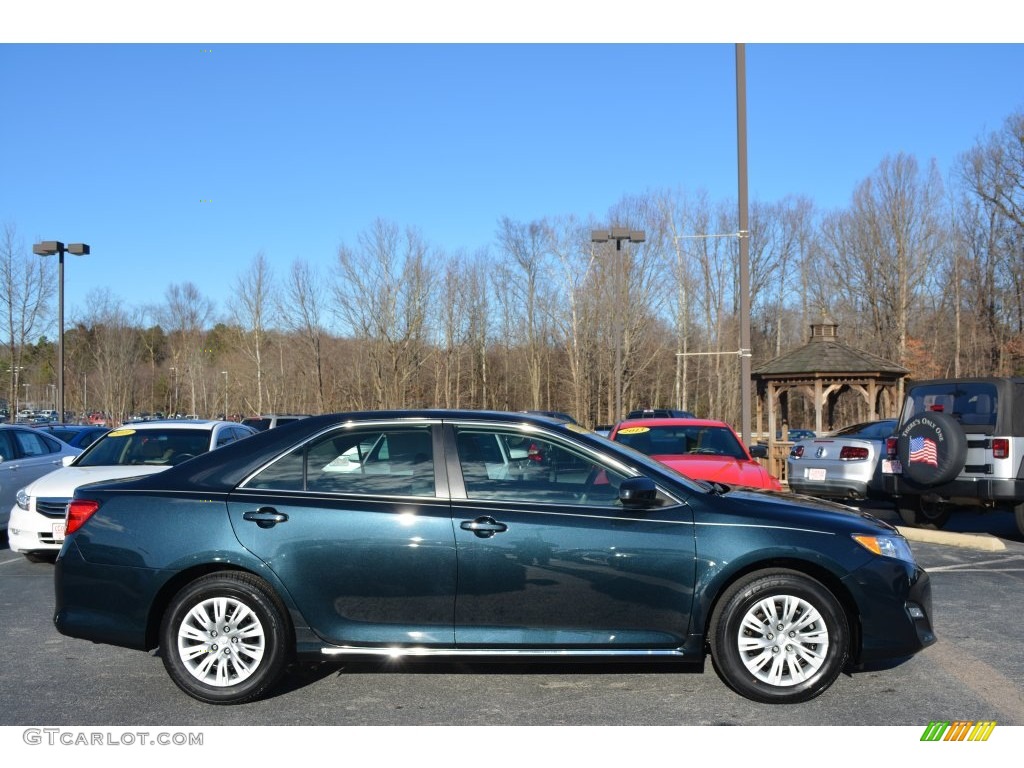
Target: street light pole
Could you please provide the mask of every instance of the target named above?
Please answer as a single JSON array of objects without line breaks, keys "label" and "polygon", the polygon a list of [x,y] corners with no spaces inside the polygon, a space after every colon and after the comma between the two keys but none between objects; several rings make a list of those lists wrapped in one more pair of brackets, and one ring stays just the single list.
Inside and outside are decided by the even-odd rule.
[{"label": "street light pole", "polygon": [[737,43],[736,52],[737,141],[740,254],[740,339],[741,357],[741,435],[745,446],[751,444],[751,355],[749,242],[746,97],[745,46]]},{"label": "street light pole", "polygon": [[82,243],[74,243],[66,246],[61,241],[43,241],[33,245],[33,252],[41,257],[58,255],[58,352],[57,375],[57,405],[59,417],[59,421],[64,422],[64,398],[65,392],[64,381],[64,252],[79,256],[89,255],[90,251],[89,245]]},{"label": "street light pole", "polygon": [[613,228],[609,230],[593,230],[591,234],[591,242],[602,243],[615,240],[617,256],[615,279],[615,301],[618,305],[613,308],[613,313],[615,320],[616,352],[615,375],[615,412],[612,421],[617,422],[623,417],[622,402],[623,389],[622,378],[623,369],[622,354],[622,313],[629,302],[621,302],[622,279],[622,242],[641,243],[645,241],[645,232],[623,228]]}]

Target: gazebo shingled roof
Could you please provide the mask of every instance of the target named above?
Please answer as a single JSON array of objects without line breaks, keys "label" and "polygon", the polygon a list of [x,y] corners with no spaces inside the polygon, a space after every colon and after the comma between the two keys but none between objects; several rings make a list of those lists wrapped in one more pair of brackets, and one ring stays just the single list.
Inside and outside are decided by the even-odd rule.
[{"label": "gazebo shingled roof", "polygon": [[[782,407],[785,422],[788,410],[788,395],[793,392],[809,397],[815,404],[815,432],[823,432],[826,418],[828,429],[832,428],[832,414],[835,403],[842,392],[857,391],[867,402],[870,420],[895,415],[903,380],[909,372],[906,368],[874,354],[848,346],[838,341],[838,324],[824,316],[821,321],[811,325],[811,337],[808,343],[766,362],[752,370],[752,378],[758,386],[758,432],[762,421],[762,409],[767,398],[769,440],[773,440],[775,433],[775,404],[777,399]],[[822,412],[827,408],[827,416]]]}]

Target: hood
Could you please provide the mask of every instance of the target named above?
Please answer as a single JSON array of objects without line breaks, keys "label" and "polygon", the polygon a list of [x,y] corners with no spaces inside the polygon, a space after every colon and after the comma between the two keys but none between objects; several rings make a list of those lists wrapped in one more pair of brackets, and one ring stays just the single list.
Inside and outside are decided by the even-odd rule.
[{"label": "hood", "polygon": [[25,492],[32,496],[48,498],[70,498],[77,487],[90,483],[154,474],[166,470],[170,466],[142,465],[129,465],[125,466],[66,467],[52,471],[25,487]]},{"label": "hood", "polygon": [[723,496],[730,504],[739,505],[749,510],[748,514],[767,516],[776,522],[784,518],[795,520],[812,521],[819,525],[828,526],[828,521],[843,520],[848,524],[852,521],[858,521],[866,526],[884,530],[889,533],[894,533],[898,530],[887,521],[877,517],[869,510],[863,510],[843,504],[837,501],[801,495],[789,492],[775,492],[738,488]]},{"label": "hood", "polygon": [[733,485],[774,490],[781,490],[781,485],[756,461],[743,460],[717,455],[654,455],[652,458],[693,479],[704,480]]}]

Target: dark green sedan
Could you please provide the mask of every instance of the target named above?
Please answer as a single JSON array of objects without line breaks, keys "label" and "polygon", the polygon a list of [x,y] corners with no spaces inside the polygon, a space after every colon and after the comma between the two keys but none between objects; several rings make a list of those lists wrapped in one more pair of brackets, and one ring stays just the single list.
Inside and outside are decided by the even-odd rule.
[{"label": "dark green sedan", "polygon": [[649,458],[570,423],[523,413],[424,410],[336,414],[308,418],[248,438],[152,476],[81,487],[68,509],[67,537],[55,568],[55,625],[64,635],[140,650],[159,649],[168,674],[184,692],[207,703],[242,703],[263,695],[279,682],[290,662],[372,656],[544,660],[583,659],[702,662],[708,653],[725,684],[755,701],[786,703],[810,700],[829,687],[843,669],[869,662],[905,658],[933,643],[929,576],[916,564],[905,539],[884,522],[837,504],[692,480]]}]

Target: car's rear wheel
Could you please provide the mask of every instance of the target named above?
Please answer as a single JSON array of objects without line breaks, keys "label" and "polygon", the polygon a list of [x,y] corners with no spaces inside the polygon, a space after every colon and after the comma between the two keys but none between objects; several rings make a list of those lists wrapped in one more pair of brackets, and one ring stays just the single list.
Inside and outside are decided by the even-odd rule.
[{"label": "car's rear wheel", "polygon": [[1019,532],[1024,536],[1024,503],[1014,505],[1015,522]]},{"label": "car's rear wheel", "polygon": [[224,572],[205,576],[184,587],[172,600],[163,618],[160,635],[164,665],[175,684],[191,696],[204,702],[218,704],[238,704],[256,699],[277,682],[283,674],[289,653],[288,634],[282,609],[268,587],[251,574]]},{"label": "car's rear wheel", "polygon": [[849,653],[849,632],[847,618],[838,600],[823,584],[801,573],[778,569],[758,572],[745,577],[722,596],[712,618],[710,634],[713,665],[725,683],[746,698],[765,703],[798,703],[817,697],[832,684],[843,668]]}]

